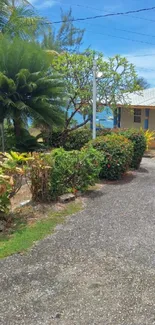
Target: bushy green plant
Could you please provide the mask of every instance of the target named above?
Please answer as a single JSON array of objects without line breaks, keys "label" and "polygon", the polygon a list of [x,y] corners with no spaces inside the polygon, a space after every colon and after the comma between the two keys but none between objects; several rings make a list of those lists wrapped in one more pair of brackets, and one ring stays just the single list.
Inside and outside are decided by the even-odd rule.
[{"label": "bushy green plant", "polygon": [[82,128],[68,133],[67,137],[63,145],[64,149],[67,150],[79,150],[87,143],[91,140],[92,136],[92,131],[88,129]]},{"label": "bushy green plant", "polygon": [[56,199],[60,195],[70,192],[83,191],[87,189],[89,185],[93,185],[98,177],[100,172],[101,166],[101,155],[98,151],[93,148],[88,149],[79,151],[66,151],[62,148],[53,150],[50,154],[33,154],[33,160],[29,164],[30,170],[29,172],[31,180],[32,185],[31,186],[32,196],[35,201],[48,201]]},{"label": "bushy green plant", "polygon": [[129,129],[127,130],[121,130],[120,133],[121,134],[131,141],[132,141],[134,147],[134,151],[133,156],[131,163],[131,168],[136,169],[138,169],[140,165],[142,158],[146,149],[146,140],[144,132],[140,131],[142,130]]},{"label": "bushy green plant", "polygon": [[30,157],[25,155],[14,152],[9,153],[5,153],[1,154],[0,159],[0,218],[4,218],[6,217],[9,210],[10,202],[10,198],[12,197],[18,192],[22,185],[22,179],[25,172],[25,168],[24,163],[30,159],[32,159]]},{"label": "bushy green plant", "polygon": [[133,145],[130,140],[127,139],[123,136],[115,134],[105,136],[101,136],[89,142],[88,147],[91,146],[99,151],[103,154],[102,168],[100,173],[100,177],[105,179],[112,180],[116,180],[121,178],[124,173],[128,170],[131,163],[133,152]]},{"label": "bushy green plant", "polygon": [[9,210],[10,201],[9,196],[9,192],[11,188],[11,180],[9,176],[4,175],[4,174],[1,167],[0,170],[0,220],[6,217],[7,214]]},{"label": "bushy green plant", "polygon": [[[92,131],[89,129],[84,128],[80,128],[80,129],[75,130],[67,133],[66,134],[61,131],[53,131],[50,136],[49,141],[49,145],[53,148],[63,147],[64,149],[68,151],[75,150],[79,150],[87,143],[91,140],[92,136]],[[44,133],[44,139],[46,139],[46,135]]]},{"label": "bushy green plant", "polygon": [[146,140],[146,151],[147,149],[148,151],[151,144],[153,140],[154,142],[155,136],[155,132],[148,129],[149,130],[143,130],[141,127],[140,131],[143,132]]},{"label": "bushy green plant", "polygon": [[66,192],[73,192],[79,190],[83,191],[87,189],[88,186],[94,184],[99,175],[100,169],[101,155],[95,149],[91,148],[85,150],[79,151],[66,151],[62,148],[52,151],[52,157],[54,157],[55,165],[51,173],[51,192],[52,198],[62,194]]},{"label": "bushy green plant", "polygon": [[16,142],[15,147],[18,152],[23,152],[23,153],[27,152],[31,152],[38,151],[44,149],[45,149],[43,145],[37,142],[37,141],[36,137],[32,136],[26,129],[21,129],[21,135],[18,137],[16,137]]}]

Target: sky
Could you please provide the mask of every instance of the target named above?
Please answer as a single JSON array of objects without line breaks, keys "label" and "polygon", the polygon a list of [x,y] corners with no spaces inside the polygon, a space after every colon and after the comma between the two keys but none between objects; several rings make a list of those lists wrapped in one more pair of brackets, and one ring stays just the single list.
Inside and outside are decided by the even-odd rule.
[{"label": "sky", "polygon": [[[85,28],[85,33],[83,43],[83,48],[91,47],[93,49],[104,53],[105,57],[119,54],[128,58],[129,62],[135,64],[138,74],[146,79],[149,83],[151,87],[155,87],[155,8],[154,10],[128,15],[102,18],[84,21],[75,23],[76,27]],[[60,20],[61,7],[65,12],[71,8],[74,18],[82,18],[105,14],[111,12],[122,12],[155,6],[155,0],[97,0],[96,2],[92,0],[29,0],[35,7],[41,15],[47,17],[50,22]]]}]

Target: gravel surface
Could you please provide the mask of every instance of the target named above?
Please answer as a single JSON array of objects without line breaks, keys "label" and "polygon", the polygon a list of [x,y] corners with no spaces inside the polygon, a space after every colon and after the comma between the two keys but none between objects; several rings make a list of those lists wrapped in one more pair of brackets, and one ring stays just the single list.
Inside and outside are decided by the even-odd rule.
[{"label": "gravel surface", "polygon": [[71,217],[66,224],[58,227],[55,234],[38,243],[26,256],[16,255],[0,261],[0,325],[7,325],[84,325],[155,325],[155,160],[144,158],[140,170],[129,177],[124,181],[104,185],[101,189],[91,194],[87,202],[87,209]]}]

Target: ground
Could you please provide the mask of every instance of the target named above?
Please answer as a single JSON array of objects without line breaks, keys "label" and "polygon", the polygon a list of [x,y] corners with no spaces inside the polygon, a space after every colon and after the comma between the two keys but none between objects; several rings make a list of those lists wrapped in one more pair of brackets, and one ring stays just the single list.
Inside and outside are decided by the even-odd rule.
[{"label": "ground", "polygon": [[155,159],[144,158],[141,168],[138,172],[131,173],[124,181],[113,183],[108,183],[88,197],[86,209],[71,217],[66,224],[57,226],[56,232],[38,243],[25,255],[17,254],[0,261],[0,287],[1,291],[0,325],[93,325],[155,325],[155,203],[154,199],[155,185]]}]

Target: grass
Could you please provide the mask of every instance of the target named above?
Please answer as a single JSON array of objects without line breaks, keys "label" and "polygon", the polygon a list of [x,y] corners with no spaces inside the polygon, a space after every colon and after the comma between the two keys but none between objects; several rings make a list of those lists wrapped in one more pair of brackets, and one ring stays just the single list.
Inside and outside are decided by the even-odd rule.
[{"label": "grass", "polygon": [[4,234],[0,234],[0,259],[11,255],[15,253],[20,253],[24,252],[30,248],[35,242],[44,238],[49,234],[53,232],[56,225],[64,222],[66,216],[76,213],[82,209],[82,202],[73,202],[75,203],[70,203],[65,206],[63,210],[58,212],[52,211],[49,212],[47,217],[36,222],[32,224],[28,224],[24,219],[15,217],[14,222],[15,227],[11,229],[10,233]]}]

